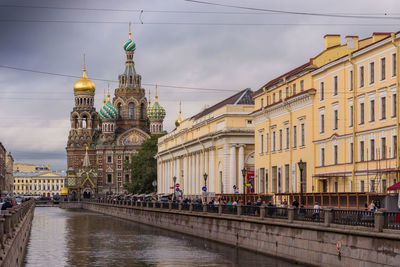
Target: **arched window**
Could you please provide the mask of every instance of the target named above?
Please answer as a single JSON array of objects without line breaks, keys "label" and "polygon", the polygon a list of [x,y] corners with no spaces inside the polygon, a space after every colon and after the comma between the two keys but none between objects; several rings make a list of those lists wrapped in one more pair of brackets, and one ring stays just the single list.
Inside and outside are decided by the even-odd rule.
[{"label": "arched window", "polygon": [[123,75],[122,77],[121,81],[122,79],[122,84],[126,83],[125,82],[125,77]]},{"label": "arched window", "polygon": [[117,106],[118,113],[118,117],[121,118],[122,118],[122,105],[120,102]]},{"label": "arched window", "polygon": [[129,103],[129,107],[128,105],[129,109],[129,119],[133,119],[134,117],[134,105],[133,103]]},{"label": "arched window", "polygon": [[129,83],[132,84],[132,76],[129,76]]},{"label": "arched window", "polygon": [[87,117],[85,114],[82,119],[82,128],[85,129],[87,128]]},{"label": "arched window", "polygon": [[76,116],[74,116],[73,121],[73,126],[74,124],[73,128],[76,128],[74,129],[79,128],[78,121],[78,117]]},{"label": "arched window", "polygon": [[145,107],[144,103],[141,103],[140,112],[140,118],[143,119],[144,119],[145,113]]}]

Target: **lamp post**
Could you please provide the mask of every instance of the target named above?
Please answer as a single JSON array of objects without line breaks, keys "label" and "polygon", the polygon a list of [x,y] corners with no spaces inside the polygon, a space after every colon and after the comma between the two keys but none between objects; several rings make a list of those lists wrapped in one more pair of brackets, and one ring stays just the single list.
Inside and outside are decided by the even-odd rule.
[{"label": "lamp post", "polygon": [[303,201],[302,203],[303,193],[303,172],[306,165],[306,163],[301,160],[303,159],[300,159],[299,163],[298,161],[298,165],[300,172],[300,205],[302,205]]},{"label": "lamp post", "polygon": [[[206,191],[207,193],[207,177],[208,177],[207,173],[204,173],[203,177],[204,175],[204,186],[206,189],[205,193]],[[207,196],[206,194],[205,198],[206,204],[207,202]]]},{"label": "lamp post", "polygon": [[246,183],[245,179],[246,175],[246,170],[244,166],[242,170],[241,170],[243,178],[243,202],[245,206],[246,204],[246,189],[245,185]]},{"label": "lamp post", "polygon": [[152,183],[152,185],[154,188],[154,192],[157,193],[157,182],[155,179]]},{"label": "lamp post", "polygon": [[173,200],[175,200],[175,193],[176,183],[176,179],[177,179],[175,175],[173,178]]}]

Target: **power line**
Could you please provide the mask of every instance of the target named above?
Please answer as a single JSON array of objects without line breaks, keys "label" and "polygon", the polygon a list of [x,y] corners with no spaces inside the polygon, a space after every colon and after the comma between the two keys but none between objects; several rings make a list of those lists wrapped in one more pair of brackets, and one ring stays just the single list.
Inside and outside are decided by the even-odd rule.
[{"label": "power line", "polygon": [[[364,26],[368,27],[375,26],[398,26],[398,23],[382,23],[378,24],[374,23],[229,23],[207,22],[144,22],[132,22],[132,24],[137,25],[180,25],[203,26],[325,26],[323,27],[330,26]],[[128,21],[94,21],[54,20],[43,20],[21,19],[0,19],[0,23],[54,23],[77,24],[112,24],[125,25],[129,23]]]},{"label": "power line", "polygon": [[304,12],[292,11],[281,10],[250,7],[233,5],[215,3],[213,2],[193,0],[185,0],[183,1],[199,4],[210,5],[214,6],[227,7],[231,8],[248,10],[257,11],[276,13],[292,15],[313,16],[327,17],[342,18],[366,19],[400,19],[400,17],[374,16],[365,15],[361,16],[357,15],[347,15],[327,13]]},{"label": "power line", "polygon": [[[228,89],[212,88],[190,87],[172,85],[149,83],[142,83],[143,85],[150,86],[154,86],[170,88],[179,89],[191,90],[208,91],[230,92],[238,92],[239,90]],[[70,78],[80,79],[82,77],[80,76],[72,75],[57,73],[42,71],[30,69],[21,68],[4,65],[0,65],[0,68],[4,68],[9,69],[20,71],[35,73],[43,74],[48,75],[65,77]],[[120,83],[116,80],[112,80],[99,78],[91,78],[89,79],[94,80],[107,82]]]}]

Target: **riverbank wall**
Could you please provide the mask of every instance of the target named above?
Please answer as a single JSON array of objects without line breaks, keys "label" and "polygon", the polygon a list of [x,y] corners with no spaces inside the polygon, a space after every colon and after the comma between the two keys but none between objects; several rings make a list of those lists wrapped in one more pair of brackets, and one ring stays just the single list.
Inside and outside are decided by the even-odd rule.
[{"label": "riverbank wall", "polygon": [[320,223],[291,221],[282,219],[262,218],[224,214],[167,209],[105,203],[88,202],[84,203],[60,203],[61,208],[81,208],[129,220],[211,240],[304,264],[320,266],[397,266],[400,261],[400,238],[399,231],[376,232],[371,228],[339,225],[332,225],[326,226]]},{"label": "riverbank wall", "polygon": [[23,203],[8,210],[0,215],[0,240],[1,240],[0,266],[9,267],[19,267],[24,265],[24,259],[30,234],[34,213],[35,205],[33,200]]}]

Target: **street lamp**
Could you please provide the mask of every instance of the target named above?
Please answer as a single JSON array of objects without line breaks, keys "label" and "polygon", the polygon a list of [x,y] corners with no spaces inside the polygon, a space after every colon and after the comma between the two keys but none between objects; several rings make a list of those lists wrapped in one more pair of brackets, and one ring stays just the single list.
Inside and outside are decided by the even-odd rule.
[{"label": "street lamp", "polygon": [[177,179],[175,175],[173,178],[173,201],[175,198],[175,193],[176,183],[176,179]]},{"label": "street lamp", "polygon": [[154,188],[154,192],[157,192],[157,182],[155,179],[152,183],[152,185]]},{"label": "street lamp", "polygon": [[245,200],[246,196],[244,195],[246,195],[246,191],[245,188],[246,190],[245,183],[246,183],[245,179],[246,175],[246,170],[244,166],[242,170],[241,170],[243,178],[243,202],[245,206],[246,204],[246,198]]},{"label": "street lamp", "polygon": [[[203,177],[204,175],[204,186],[206,190],[204,191],[207,192],[207,177],[208,177],[207,173],[204,173]],[[207,196],[206,194],[205,198],[206,204],[207,202]]]},{"label": "street lamp", "polygon": [[299,162],[298,161],[298,165],[300,172],[300,192],[301,196],[300,203],[302,205],[303,189],[303,173],[304,169],[306,166],[306,162],[303,162],[301,158]]}]

